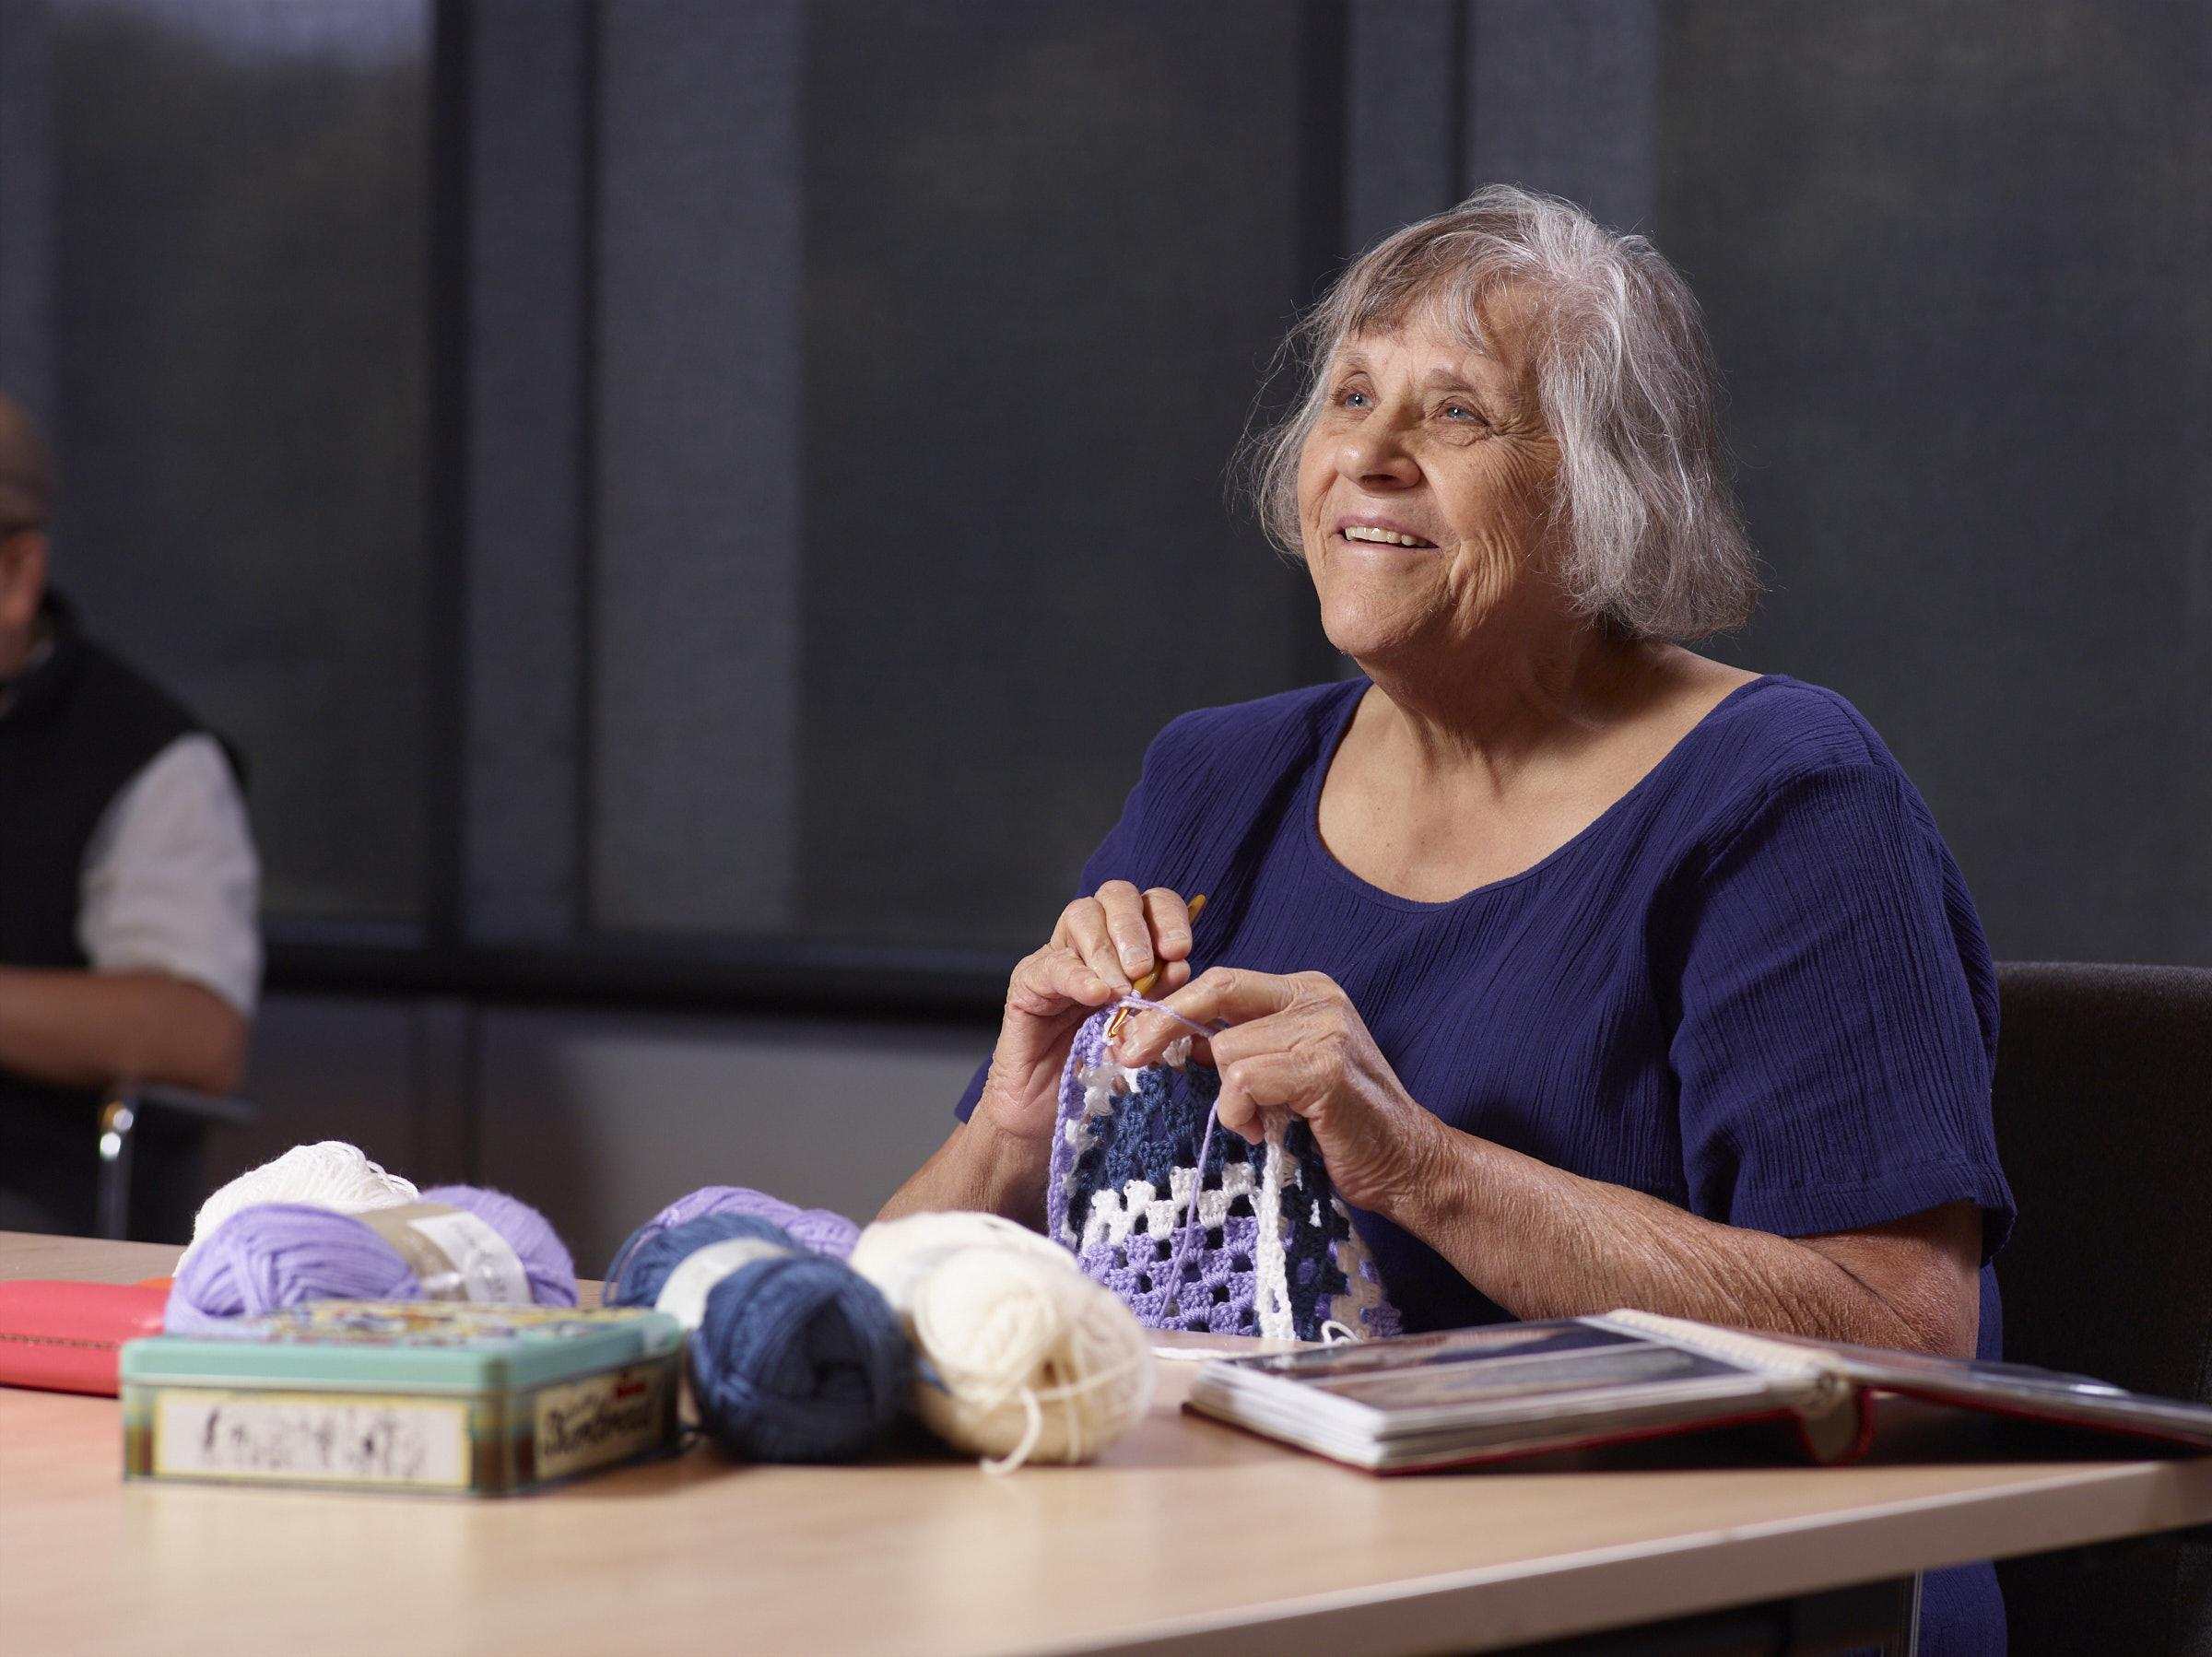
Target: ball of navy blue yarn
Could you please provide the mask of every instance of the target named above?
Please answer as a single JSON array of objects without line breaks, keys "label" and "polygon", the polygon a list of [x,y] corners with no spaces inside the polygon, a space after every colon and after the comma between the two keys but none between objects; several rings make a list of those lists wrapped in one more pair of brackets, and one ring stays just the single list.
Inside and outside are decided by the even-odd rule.
[{"label": "ball of navy blue yarn", "polygon": [[702,1322],[689,1342],[691,1376],[701,1423],[724,1451],[754,1462],[806,1463],[846,1461],[865,1452],[880,1440],[900,1412],[911,1385],[912,1349],[899,1322],[881,1292],[841,1261],[802,1252],[751,1263],[717,1283],[707,1294]]},{"label": "ball of navy blue yarn", "polygon": [[778,1463],[848,1460],[873,1446],[900,1412],[910,1385],[911,1347],[896,1316],[878,1290],[841,1261],[810,1254],[781,1228],[754,1215],[718,1212],[654,1232],[650,1223],[618,1252],[618,1274],[606,1285],[607,1305],[653,1305],[674,1267],[691,1253],[718,1242],[742,1238],[771,1242],[790,1252],[746,1263],[713,1286],[706,1297],[701,1325],[688,1339],[689,1370],[701,1424],[723,1450],[746,1459]]},{"label": "ball of navy blue yarn", "polygon": [[641,1227],[618,1249],[603,1293],[604,1303],[615,1306],[654,1306],[670,1272],[687,1256],[715,1242],[749,1238],[795,1249],[799,1246],[780,1228],[755,1216],[729,1213],[710,1215],[656,1231],[652,1221]]}]

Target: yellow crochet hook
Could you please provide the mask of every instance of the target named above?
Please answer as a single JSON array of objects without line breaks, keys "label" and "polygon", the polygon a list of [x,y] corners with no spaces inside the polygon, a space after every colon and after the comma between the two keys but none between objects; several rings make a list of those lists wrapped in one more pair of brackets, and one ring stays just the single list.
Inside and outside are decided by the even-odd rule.
[{"label": "yellow crochet hook", "polygon": [[[1115,1040],[1130,1009],[1118,1008],[1110,1019],[1104,1033],[1104,1040],[1110,1044]],[[1139,996],[1147,993],[1165,969],[1164,964],[1135,981],[1132,992]],[[1188,907],[1188,918],[1194,924],[1206,901],[1206,894],[1197,894],[1192,899]]]}]

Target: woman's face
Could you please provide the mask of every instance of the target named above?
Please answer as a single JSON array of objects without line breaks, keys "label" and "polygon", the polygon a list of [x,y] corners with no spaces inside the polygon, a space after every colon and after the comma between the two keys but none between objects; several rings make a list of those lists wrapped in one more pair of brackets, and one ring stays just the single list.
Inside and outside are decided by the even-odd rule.
[{"label": "woman's face", "polygon": [[1301,451],[1298,495],[1303,546],[1329,639],[1343,652],[1368,664],[1465,645],[1487,626],[1559,605],[1557,586],[1543,578],[1540,540],[1558,471],[1558,448],[1539,416],[1510,294],[1483,310],[1496,355],[1477,352],[1424,311],[1392,329],[1352,336],[1328,365],[1324,407]]}]

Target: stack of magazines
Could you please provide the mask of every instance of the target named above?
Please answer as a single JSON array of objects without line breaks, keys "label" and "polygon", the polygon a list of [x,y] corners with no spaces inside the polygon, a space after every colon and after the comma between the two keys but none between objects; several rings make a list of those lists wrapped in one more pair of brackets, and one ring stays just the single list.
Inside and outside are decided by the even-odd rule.
[{"label": "stack of magazines", "polygon": [[1884,1399],[2118,1435],[2136,1443],[2212,1450],[2212,1407],[2136,1394],[2092,1380],[2016,1365],[1978,1362],[1774,1335],[1753,1335],[1688,1321],[1623,1310],[1600,1317],[1488,1326],[1208,1362],[1194,1380],[1188,1408],[1352,1465],[1379,1472],[1413,1472],[1584,1448],[1763,1420],[1788,1421],[1806,1454],[1819,1462],[1844,1462],[1868,1450]]}]

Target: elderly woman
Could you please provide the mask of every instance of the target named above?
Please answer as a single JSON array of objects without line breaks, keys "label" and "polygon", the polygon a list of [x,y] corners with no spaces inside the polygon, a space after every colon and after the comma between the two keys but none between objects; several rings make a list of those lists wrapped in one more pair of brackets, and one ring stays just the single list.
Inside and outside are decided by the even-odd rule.
[{"label": "elderly woman", "polygon": [[[1258,452],[1259,504],[1272,535],[1310,570],[1326,633],[1360,676],[1172,722],[1047,943],[1013,971],[997,1046],[959,1107],[964,1121],[886,1210],[975,1207],[1040,1222],[1060,1074],[1077,1026],[1158,966],[1169,1006],[1210,1028],[1222,1125],[1256,1140],[1263,1110],[1302,1117],[1410,1329],[1638,1308],[1727,1324],[1958,1355],[1997,1351],[1993,1255],[2013,1216],[1989,1114],[1996,1009],[1993,965],[1963,881],[1919,794],[1872,728],[1833,691],[1697,656],[1681,644],[1746,620],[1757,583],[1724,476],[1710,354],[1690,293],[1647,241],[1610,234],[1569,203],[1494,187],[1393,236],[1352,265],[1299,332],[1309,394]],[[2001,1646],[2003,1612],[1985,1566],[1929,1580],[1927,1650]],[[1143,1013],[1122,1034],[1124,1064],[1157,1060],[1181,1027]],[[1209,894],[1194,934],[1186,898]]]}]

